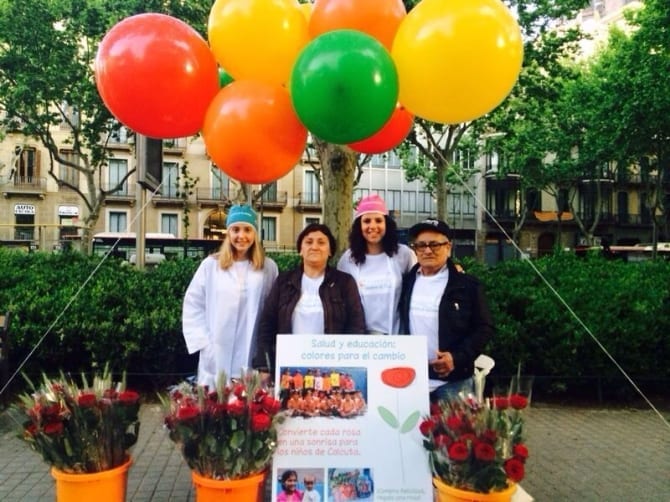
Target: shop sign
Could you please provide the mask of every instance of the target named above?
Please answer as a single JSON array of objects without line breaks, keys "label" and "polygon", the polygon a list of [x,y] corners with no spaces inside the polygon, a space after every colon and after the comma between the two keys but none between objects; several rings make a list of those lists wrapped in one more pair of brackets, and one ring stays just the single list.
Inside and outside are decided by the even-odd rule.
[{"label": "shop sign", "polygon": [[26,204],[16,204],[14,207],[14,214],[17,215],[34,215],[36,214],[35,207],[34,205]]},{"label": "shop sign", "polygon": [[79,216],[79,210],[77,206],[68,206],[62,205],[58,207],[58,215],[61,216]]}]

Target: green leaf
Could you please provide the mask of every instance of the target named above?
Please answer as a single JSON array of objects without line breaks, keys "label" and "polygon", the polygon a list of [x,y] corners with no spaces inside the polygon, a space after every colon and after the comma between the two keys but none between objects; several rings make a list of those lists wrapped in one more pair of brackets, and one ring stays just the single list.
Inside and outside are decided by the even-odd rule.
[{"label": "green leaf", "polygon": [[400,433],[406,433],[414,429],[420,417],[420,411],[416,411],[409,415],[402,425],[400,429]]},{"label": "green leaf", "polygon": [[399,422],[393,413],[383,406],[379,406],[378,411],[383,420],[390,426],[395,429],[399,427]]}]

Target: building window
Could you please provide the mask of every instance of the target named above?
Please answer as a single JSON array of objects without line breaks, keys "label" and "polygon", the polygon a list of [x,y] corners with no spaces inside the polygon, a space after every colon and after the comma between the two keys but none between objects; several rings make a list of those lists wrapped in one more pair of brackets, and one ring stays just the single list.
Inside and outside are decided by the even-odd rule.
[{"label": "building window", "polygon": [[430,192],[422,192],[424,191],[418,193],[418,211],[421,213],[425,213],[432,214],[433,204],[432,196]]},{"label": "building window", "polygon": [[108,217],[108,232],[127,232],[127,213],[125,212],[110,211]]},{"label": "building window", "polygon": [[107,189],[110,190],[115,188],[124,180],[119,190],[115,192],[115,195],[128,195],[128,181],[124,179],[128,172],[128,162],[124,159],[108,159],[109,173],[109,183]]},{"label": "building window", "polygon": [[368,196],[369,194],[369,189],[365,189],[355,188],[353,194],[353,199],[355,204],[356,204],[363,198]]},{"label": "building window", "polygon": [[161,194],[165,197],[176,198],[179,191],[179,164],[176,162],[164,162],[162,170],[162,181]]},{"label": "building window", "polygon": [[266,241],[277,241],[277,234],[276,229],[277,221],[276,217],[268,217],[264,216],[262,219],[261,236],[261,240]]},{"label": "building window", "polygon": [[417,194],[414,192],[403,192],[402,195],[403,204],[402,206],[404,212],[408,212],[413,213],[417,211]]},{"label": "building window", "polygon": [[402,206],[401,203],[401,190],[388,190],[386,196],[385,200],[388,210],[391,211],[396,210],[400,211]]},{"label": "building window", "polygon": [[18,162],[18,172],[16,173],[18,177],[15,182],[22,184],[34,184],[39,182],[40,168],[40,152],[31,147],[18,148],[20,151]]},{"label": "building window", "polygon": [[59,177],[61,181],[74,188],[78,188],[79,184],[79,171],[71,165],[68,164],[80,165],[80,156],[72,150],[63,150],[58,152],[63,160],[70,164],[63,163],[59,164]]},{"label": "building window", "polygon": [[161,233],[168,233],[174,235],[176,238],[178,235],[178,215],[176,214],[165,213],[161,215]]},{"label": "building window", "polygon": [[229,198],[230,183],[230,179],[225,173],[215,166],[213,165],[211,168],[212,182],[212,193],[211,195],[212,199],[225,200],[223,199]]},{"label": "building window", "polygon": [[388,168],[395,169],[400,169],[402,166],[402,161],[400,157],[396,152],[392,150],[389,154],[388,161]]},{"label": "building window", "polygon": [[33,240],[35,231],[34,232],[35,214],[15,214],[15,240]]},{"label": "building window", "polygon": [[305,220],[305,226],[312,224],[319,224],[320,222],[320,218],[316,217],[306,217]]},{"label": "building window", "polygon": [[305,178],[304,182],[305,192],[303,196],[303,199],[305,203],[315,204],[320,203],[320,188],[317,176],[313,171],[305,171]]},{"label": "building window", "polygon": [[262,201],[267,202],[278,202],[277,182],[276,181],[261,187],[265,190],[262,196]]},{"label": "building window", "polygon": [[385,167],[386,161],[386,155],[384,154],[373,154],[370,160],[370,166],[373,167]]}]

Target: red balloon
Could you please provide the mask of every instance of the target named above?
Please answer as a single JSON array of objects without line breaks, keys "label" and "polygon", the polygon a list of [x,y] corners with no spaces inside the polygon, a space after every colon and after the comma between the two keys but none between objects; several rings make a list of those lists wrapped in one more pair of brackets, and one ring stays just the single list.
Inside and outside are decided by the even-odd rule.
[{"label": "red balloon", "polygon": [[200,131],[208,105],[219,90],[219,80],[217,64],[205,40],[190,26],[178,19],[163,14],[147,13],[129,17],[116,24],[104,37],[99,46],[94,66],[96,85],[104,103],[110,111],[120,122],[139,133],[157,139],[182,137],[196,134]]},{"label": "red balloon", "polygon": [[401,105],[398,104],[391,117],[380,130],[368,138],[348,144],[350,148],[357,152],[365,154],[375,154],[388,151],[399,145],[407,136],[411,130],[414,123],[414,116]]},{"label": "red balloon", "polygon": [[254,184],[268,183],[282,177],[298,164],[306,146],[307,130],[298,119],[293,109],[288,91],[283,86],[252,80],[241,80],[233,82],[222,88],[211,103],[207,111],[202,132],[207,152],[214,163],[229,176],[239,181]]},{"label": "red balloon", "polygon": [[344,29],[351,29],[363,32],[377,39],[390,51],[398,27],[406,15],[406,10],[402,0],[315,0],[308,24],[310,38],[315,38],[329,31]]}]

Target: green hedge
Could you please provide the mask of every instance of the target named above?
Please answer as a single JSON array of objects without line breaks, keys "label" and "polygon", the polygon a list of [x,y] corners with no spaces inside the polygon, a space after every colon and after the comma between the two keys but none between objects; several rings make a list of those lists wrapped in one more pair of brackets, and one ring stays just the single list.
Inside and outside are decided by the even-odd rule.
[{"label": "green hedge", "polygon": [[[606,387],[629,388],[617,367],[597,344],[601,344],[634,380],[666,385],[670,376],[670,277],[670,262],[627,263],[594,257],[583,259],[563,254],[532,261],[507,261],[489,269],[474,263],[466,263],[467,272],[478,276],[485,285],[498,330],[486,351],[496,359],[495,376],[512,375],[520,364],[524,373],[537,375],[536,386],[540,391],[555,392],[571,391],[593,378]],[[60,370],[71,372],[89,371],[109,360],[116,371],[126,369],[130,376],[160,385],[195,371],[196,359],[187,355],[181,331],[181,303],[186,288],[199,262],[191,260],[168,261],[155,268],[139,271],[123,262],[71,253],[58,254],[24,253],[0,249],[0,311],[12,310],[10,331],[12,371],[27,358],[23,370],[30,374]],[[299,262],[296,254],[272,255],[282,271]]]}]

